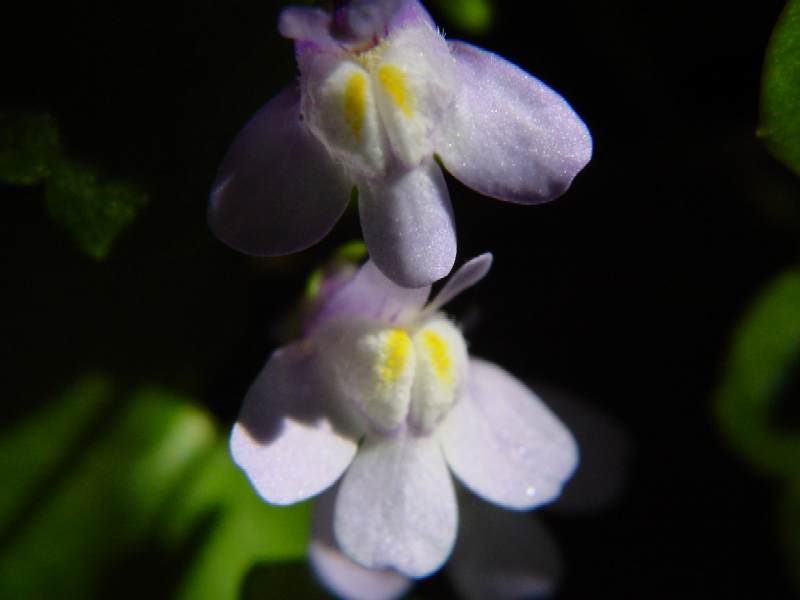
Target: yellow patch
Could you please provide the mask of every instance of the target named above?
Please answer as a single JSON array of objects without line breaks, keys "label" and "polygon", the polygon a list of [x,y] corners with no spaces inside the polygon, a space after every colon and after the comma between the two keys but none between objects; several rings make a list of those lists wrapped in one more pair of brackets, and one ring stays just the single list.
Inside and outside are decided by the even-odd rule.
[{"label": "yellow patch", "polygon": [[389,64],[384,64],[378,70],[378,77],[381,85],[386,92],[392,99],[395,104],[407,117],[411,117],[413,113],[414,96],[408,88],[406,84],[406,77],[403,71],[399,67]]},{"label": "yellow patch", "polygon": [[367,107],[367,87],[368,83],[366,75],[360,72],[355,72],[350,77],[346,84],[344,96],[344,108],[347,121],[356,140],[361,141]]},{"label": "yellow patch", "polygon": [[388,331],[385,340],[385,350],[382,361],[378,366],[378,376],[383,383],[388,384],[396,382],[401,376],[407,364],[413,345],[411,340],[407,333],[401,329],[393,329]]},{"label": "yellow patch", "polygon": [[451,386],[454,380],[453,373],[451,356],[448,345],[443,337],[431,330],[427,330],[422,333],[422,340],[430,358],[434,372],[441,381]]}]

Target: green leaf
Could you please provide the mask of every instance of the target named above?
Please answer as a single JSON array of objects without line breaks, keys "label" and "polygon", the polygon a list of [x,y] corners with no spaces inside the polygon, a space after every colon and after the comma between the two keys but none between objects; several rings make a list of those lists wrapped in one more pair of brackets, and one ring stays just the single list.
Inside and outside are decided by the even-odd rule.
[{"label": "green leaf", "polygon": [[305,555],[310,520],[308,504],[287,508],[270,507],[261,500],[229,456],[226,436],[221,436],[211,418],[186,397],[158,387],[142,387],[131,393],[103,374],[85,376],[36,413],[0,432],[0,474],[7,483],[0,498],[0,598],[52,598],[139,597],[143,595],[192,599],[238,600],[250,571],[257,565],[302,559]]},{"label": "green leaf", "polygon": [[492,26],[494,15],[494,8],[492,0],[437,0],[436,5],[437,9],[441,11],[445,18],[450,21],[457,27],[463,31],[475,35],[481,35],[487,33]]},{"label": "green leaf", "polygon": [[59,137],[58,128],[53,118],[45,114],[24,114],[20,115],[0,114],[0,181],[16,185],[32,185],[38,183],[48,177],[59,156]]},{"label": "green leaf", "polygon": [[196,540],[198,528],[205,527],[205,535],[192,563],[178,589],[175,598],[190,600],[236,600],[239,596],[251,567],[258,564],[304,559],[308,541],[310,518],[308,503],[285,507],[270,506],[260,499],[239,469],[232,464],[226,441],[219,446],[195,481],[185,487],[178,502],[165,518],[165,538],[174,549],[187,541]]},{"label": "green leaf", "polygon": [[769,150],[780,160],[799,175],[800,173],[800,0],[789,0],[774,30],[767,49],[762,77],[760,121],[758,135],[763,138]]},{"label": "green leaf", "polygon": [[106,258],[116,238],[135,218],[137,213],[147,202],[146,195],[131,185],[115,181],[100,181],[93,171],[62,160],[53,170],[52,176],[47,182],[45,199],[50,216],[69,231],[82,250],[98,261]]},{"label": "green leaf", "polygon": [[112,387],[109,379],[99,374],[86,375],[73,384],[63,395],[59,401],[52,401],[37,415],[0,432],[0,480],[15,483],[5,487],[0,497],[0,531],[7,530],[35,499],[38,485],[43,481],[57,477],[59,468],[89,433],[92,427],[112,401]]},{"label": "green leaf", "polygon": [[724,368],[722,379],[715,393],[715,411],[720,430],[732,446],[757,468],[767,473],[786,478],[800,478],[800,432],[786,432],[778,430],[771,424],[771,416],[780,392],[800,359],[800,269],[793,269],[779,276],[765,288],[742,320],[735,332]]},{"label": "green leaf", "polygon": [[118,181],[105,181],[93,170],[80,166],[64,157],[60,148],[58,127],[53,118],[45,114],[0,114],[0,181],[16,185],[45,184],[45,200],[50,216],[70,233],[81,249],[96,260],[102,260],[107,257],[116,238],[135,218],[138,212],[147,202],[147,196],[132,185]]},{"label": "green leaf", "polygon": [[[146,541],[159,514],[171,500],[187,468],[210,449],[215,440],[213,425],[207,416],[170,392],[154,388],[139,391],[123,404],[120,411],[79,448],[66,446],[70,454],[61,460],[58,469],[42,475],[34,496],[29,495],[17,519],[21,524],[3,536],[0,548],[0,598],[92,598],[112,563]],[[51,440],[49,433],[66,427],[52,419],[55,414],[68,414],[84,403],[96,404],[102,391],[107,392],[105,401],[125,401],[119,393],[90,379],[61,399],[62,406],[51,407],[24,424],[13,434],[16,443],[3,443],[3,463],[8,466],[24,447],[33,453],[51,454],[51,444],[58,448],[59,437]]]}]

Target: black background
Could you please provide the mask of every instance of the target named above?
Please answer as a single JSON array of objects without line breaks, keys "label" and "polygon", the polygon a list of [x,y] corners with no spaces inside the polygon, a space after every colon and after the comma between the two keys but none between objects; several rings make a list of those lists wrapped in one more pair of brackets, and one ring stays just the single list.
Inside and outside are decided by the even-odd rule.
[{"label": "black background", "polygon": [[[564,197],[548,205],[521,207],[482,198],[449,178],[460,240],[459,262],[488,249],[496,255],[490,278],[451,305],[456,316],[478,315],[470,336],[471,349],[521,376],[544,380],[574,391],[626,430],[633,448],[626,492],[611,511],[583,516],[552,515],[548,520],[563,551],[568,572],[559,598],[789,597],[791,591],[776,533],[777,484],[752,473],[723,443],[712,420],[710,399],[735,322],[763,283],[797,260],[798,182],[756,140],[759,77],[766,43],[782,4],[776,0],[744,2],[586,2],[497,3],[497,21],[488,36],[467,38],[508,58],[559,90],[588,124],[595,140],[595,157]],[[225,423],[233,422],[242,394],[275,343],[275,326],[301,291],[306,272],[341,242],[360,234],[352,212],[319,247],[288,259],[246,259],[211,237],[205,222],[206,195],[226,146],[248,117],[295,75],[291,45],[275,32],[278,2],[78,2],[9,7],[3,23],[3,109],[45,110],[57,118],[68,153],[112,176],[137,182],[150,192],[151,204],[120,240],[108,262],[96,264],[79,252],[67,233],[48,219],[39,188],[3,187],[3,337],[8,348],[2,414],[5,422],[28,412],[87,365],[104,367],[131,380],[156,379],[192,392]],[[423,596],[446,594],[447,582],[437,579],[419,587]],[[432,11],[450,37],[467,37]]]}]

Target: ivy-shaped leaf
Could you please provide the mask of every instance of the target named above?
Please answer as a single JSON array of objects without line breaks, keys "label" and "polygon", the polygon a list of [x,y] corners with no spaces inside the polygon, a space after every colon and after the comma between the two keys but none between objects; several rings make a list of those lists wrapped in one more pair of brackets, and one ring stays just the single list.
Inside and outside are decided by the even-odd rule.
[{"label": "ivy-shaped leaf", "polygon": [[102,260],[106,258],[119,234],[134,220],[138,212],[147,202],[147,196],[132,186],[116,181],[105,182],[99,181],[97,175],[92,171],[63,160],[53,170],[53,176],[47,180],[45,196],[47,207],[52,219],[67,229],[84,252],[96,260]]},{"label": "ivy-shaped leaf", "polygon": [[800,0],[789,0],[774,30],[767,49],[762,80],[760,121],[758,133],[764,140],[770,151],[780,160],[799,175],[800,173]]},{"label": "ivy-shaped leaf", "polygon": [[140,209],[147,204],[147,196],[134,186],[120,181],[106,180],[94,170],[77,164],[65,156],[60,146],[58,128],[53,118],[48,115],[26,114],[15,115],[3,114],[0,118],[0,181],[15,185],[29,185],[44,184],[47,209],[52,218],[69,232],[83,251],[96,260],[104,260],[108,255],[116,238],[135,218]]},{"label": "ivy-shaped leaf", "polygon": [[800,478],[800,432],[779,431],[773,426],[771,418],[780,393],[792,370],[800,360],[800,269],[793,269],[780,276],[766,287],[740,323],[735,333],[724,368],[721,382],[716,391],[715,402],[716,417],[721,430],[731,445],[754,466],[763,472],[783,478]]}]

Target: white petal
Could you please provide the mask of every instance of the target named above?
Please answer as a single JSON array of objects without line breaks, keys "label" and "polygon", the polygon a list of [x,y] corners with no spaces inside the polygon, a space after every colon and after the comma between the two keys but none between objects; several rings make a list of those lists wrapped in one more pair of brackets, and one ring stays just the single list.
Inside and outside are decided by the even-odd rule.
[{"label": "white petal", "polygon": [[539,519],[532,515],[510,512],[490,505],[467,494],[459,495],[459,505],[461,517],[459,538],[448,565],[447,572],[461,600],[517,600],[549,597],[556,589],[562,570],[561,557],[557,546],[552,537]]},{"label": "white petal", "polygon": [[585,125],[563,98],[544,84],[514,65],[492,53],[461,42],[450,42],[450,48],[458,63],[461,86],[451,109],[437,128],[436,150],[448,171],[466,185],[488,196],[519,203],[533,203],[551,200],[565,191],[575,176],[590,159],[592,151],[591,137]]},{"label": "white petal", "polygon": [[275,504],[291,504],[317,494],[332,485],[352,461],[357,448],[358,433],[351,422],[338,411],[331,394],[317,380],[313,360],[300,343],[275,351],[248,391],[239,418],[232,431],[230,447],[234,461],[243,469],[259,494],[268,502]]},{"label": "white petal", "polygon": [[375,65],[372,73],[378,108],[395,156],[408,168],[413,168],[433,154],[432,133],[446,109],[450,106],[457,81],[455,77],[456,64],[445,41],[433,27],[421,21],[391,34],[384,43],[385,50],[380,56],[379,64]]},{"label": "white petal", "polygon": [[341,482],[336,502],[334,528],[337,541],[344,552],[358,563],[368,568],[392,568],[410,577],[425,577],[440,568],[451,552],[457,529],[457,509],[452,481],[436,441],[429,437],[415,437],[406,432],[393,437],[367,438],[352,465]]},{"label": "white petal", "polygon": [[458,401],[437,432],[449,465],[460,480],[475,493],[492,502],[513,509],[529,509],[549,502],[558,497],[564,484],[576,468],[578,460],[577,446],[569,431],[527,387],[497,366],[488,362],[472,359],[468,370],[469,392]]},{"label": "white petal", "polygon": [[326,587],[339,597],[349,600],[393,600],[402,596],[413,585],[410,579],[394,571],[366,569],[351,560],[343,554],[336,544],[333,533],[333,514],[336,491],[331,489],[315,501],[313,512],[312,538],[309,550],[309,559],[316,575]]},{"label": "white petal", "polygon": [[385,138],[379,123],[378,112],[371,80],[366,70],[352,61],[343,59],[341,55],[326,53],[314,53],[313,59],[305,60],[302,83],[302,110],[311,130],[345,168],[349,172],[369,176],[375,176],[383,171],[386,163]]},{"label": "white petal", "polygon": [[473,286],[482,280],[488,273],[492,265],[493,257],[491,253],[484,253],[466,262],[449,278],[447,282],[424,310],[424,314],[432,314],[465,290]]},{"label": "white petal", "polygon": [[346,323],[335,323],[321,330],[315,339],[319,349],[320,363],[330,390],[341,402],[353,405],[367,420],[371,427],[383,432],[395,430],[404,423],[408,414],[416,363],[415,350],[411,338],[405,330],[400,328],[388,328],[367,323]]},{"label": "white petal", "polygon": [[587,400],[558,387],[537,383],[534,388],[547,400],[548,404],[571,431],[581,449],[581,466],[569,481],[558,500],[550,507],[550,511],[569,512],[607,510],[617,502],[624,491],[632,457],[632,441],[622,426]]},{"label": "white petal", "polygon": [[427,286],[450,273],[456,254],[456,234],[452,207],[444,178],[438,165],[430,159],[419,167],[407,172],[397,173],[385,179],[376,179],[359,184],[359,211],[364,240],[373,261],[387,277],[404,287],[416,287]]},{"label": "white petal", "polygon": [[464,383],[467,364],[466,344],[460,331],[445,318],[438,317],[427,322],[414,334],[413,340],[416,351],[417,365],[411,397],[411,423],[424,432],[431,432],[452,407]]}]

